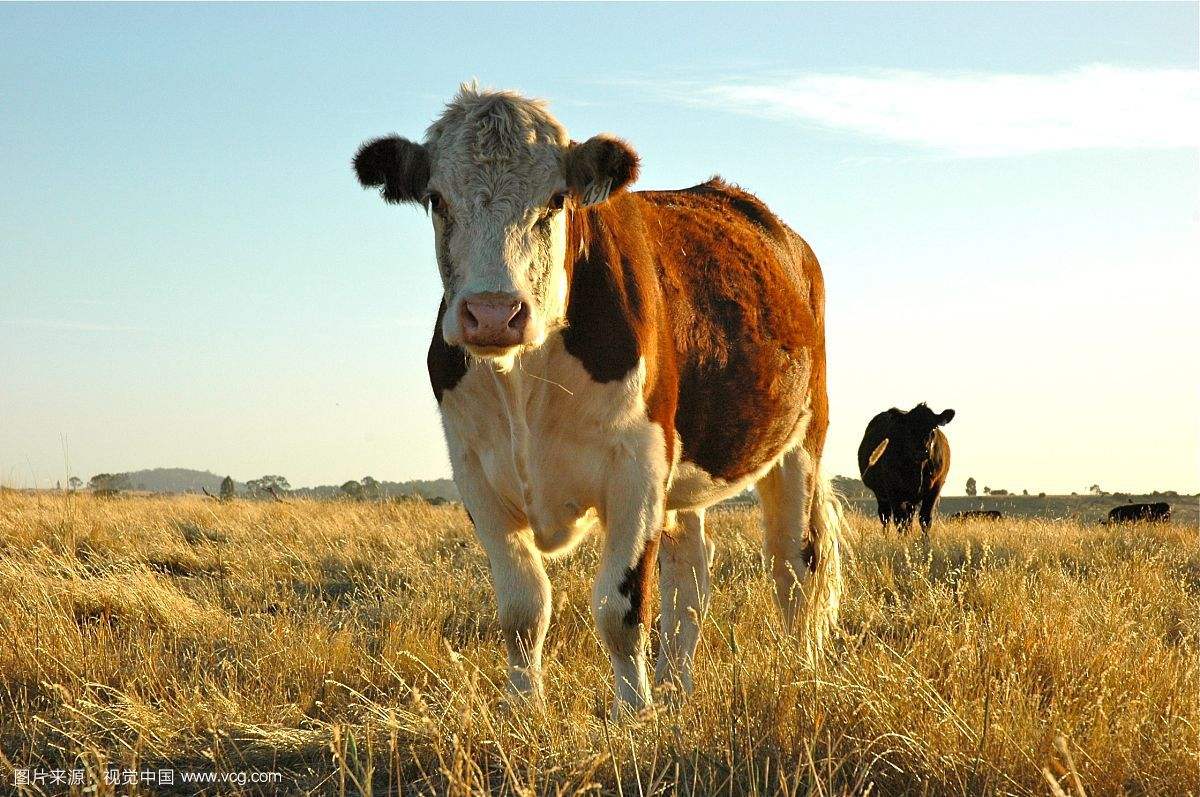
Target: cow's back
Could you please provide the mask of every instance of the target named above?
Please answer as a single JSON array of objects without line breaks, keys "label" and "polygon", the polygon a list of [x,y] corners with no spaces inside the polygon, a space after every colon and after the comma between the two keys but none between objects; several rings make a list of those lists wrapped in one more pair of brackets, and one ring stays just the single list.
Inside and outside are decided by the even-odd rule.
[{"label": "cow's back", "polygon": [[754,472],[802,435],[823,437],[827,423],[824,339],[824,289],[819,263],[809,246],[754,196],[715,179],[683,191],[639,192],[642,222],[653,244],[666,321],[679,382],[675,426],[683,445],[683,459],[730,483]]}]

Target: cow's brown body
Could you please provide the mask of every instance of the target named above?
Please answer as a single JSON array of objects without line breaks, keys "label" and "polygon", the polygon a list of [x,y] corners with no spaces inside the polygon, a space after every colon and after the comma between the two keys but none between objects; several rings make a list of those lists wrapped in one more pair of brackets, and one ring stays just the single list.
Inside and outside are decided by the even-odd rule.
[{"label": "cow's brown body", "polygon": [[[736,484],[759,473],[791,443],[798,424],[806,421],[806,446],[820,453],[829,419],[825,379],[823,280],[816,257],[803,239],[784,225],[753,195],[715,179],[690,189],[623,194],[599,207],[573,210],[568,240],[570,287],[566,328],[561,332],[566,349],[599,384],[623,378],[644,358],[648,376],[644,387],[648,416],[664,429],[669,458],[692,464],[725,484]],[[427,363],[436,398],[454,387],[467,369],[467,353],[442,341],[440,312]],[[707,504],[710,496],[679,496],[672,509]]]}]

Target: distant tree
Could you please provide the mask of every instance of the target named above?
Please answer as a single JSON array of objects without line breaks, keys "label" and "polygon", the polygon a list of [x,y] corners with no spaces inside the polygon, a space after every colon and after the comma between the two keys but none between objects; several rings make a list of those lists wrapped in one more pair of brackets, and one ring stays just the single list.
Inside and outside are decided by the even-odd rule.
[{"label": "distant tree", "polygon": [[264,475],[264,477],[246,482],[246,491],[252,496],[257,497],[288,492],[292,489],[286,478],[279,475]]},{"label": "distant tree", "polygon": [[68,485],[70,490],[75,491],[79,490],[83,486],[83,482],[80,478],[76,476],[71,476],[68,481]]},{"label": "distant tree", "polygon": [[974,477],[969,477],[966,482],[966,494],[971,497],[975,497],[977,494],[977,484]]},{"label": "distant tree", "polygon": [[128,475],[123,473],[114,474],[102,473],[93,476],[89,481],[89,487],[93,490],[97,491],[116,492],[123,490],[130,489],[130,485]]},{"label": "distant tree", "polygon": [[359,481],[349,480],[340,487],[341,492],[350,499],[355,500],[362,500],[363,496],[363,486]]},{"label": "distant tree", "polygon": [[1005,489],[994,489],[990,491],[992,496],[1008,496],[1010,492]]},{"label": "distant tree", "polygon": [[1027,489],[1023,489],[1022,491],[1022,495],[1025,496],[1029,496],[1029,492]]},{"label": "distant tree", "polygon": [[1089,492],[1095,495],[1102,496],[1106,494],[1100,487],[1098,484],[1094,484],[1089,487]]},{"label": "distant tree", "polygon": [[219,494],[220,501],[227,502],[236,499],[236,487],[234,482],[231,477],[227,475],[220,483]]},{"label": "distant tree", "polygon": [[990,487],[986,486],[984,486],[983,491],[984,495],[990,495],[992,491]]},{"label": "distant tree", "polygon": [[1038,493],[1038,497],[1042,499],[1046,498],[1047,493],[1043,492]]},{"label": "distant tree", "polygon": [[380,500],[382,493],[382,486],[377,480],[368,475],[363,477],[360,482],[362,490],[362,495],[365,500]]}]

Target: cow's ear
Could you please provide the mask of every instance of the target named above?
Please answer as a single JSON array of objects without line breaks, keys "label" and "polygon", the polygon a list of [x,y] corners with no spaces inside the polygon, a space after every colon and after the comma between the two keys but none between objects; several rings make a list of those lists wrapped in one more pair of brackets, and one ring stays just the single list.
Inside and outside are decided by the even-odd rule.
[{"label": "cow's ear", "polygon": [[611,135],[601,134],[581,143],[571,143],[564,158],[565,178],[576,202],[581,206],[595,205],[603,202],[636,180],[639,172],[639,157],[629,144]]},{"label": "cow's ear", "polygon": [[955,416],[955,410],[951,409],[947,409],[936,416],[936,425],[942,426],[950,422]]},{"label": "cow's ear", "polygon": [[396,136],[391,136],[364,143],[354,158],[354,168],[362,187],[377,187],[385,201],[394,203],[423,201],[430,175],[430,164],[428,150],[423,146]]}]

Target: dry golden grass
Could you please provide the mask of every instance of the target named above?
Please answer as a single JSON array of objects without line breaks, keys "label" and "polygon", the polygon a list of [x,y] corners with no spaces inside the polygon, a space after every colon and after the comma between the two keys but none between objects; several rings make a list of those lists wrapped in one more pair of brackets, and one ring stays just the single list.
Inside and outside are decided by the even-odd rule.
[{"label": "dry golden grass", "polygon": [[[696,694],[678,711],[661,709],[616,726],[606,721],[610,674],[588,615],[588,594],[596,557],[591,547],[551,565],[557,605],[548,643],[545,707],[507,700],[499,635],[485,561],[461,509],[420,505],[218,503],[194,499],[72,499],[0,494],[0,791],[10,788],[13,767],[146,767],[279,771],[287,792],[566,794],[584,791],[624,794],[1053,794],[1179,794],[1200,792],[1200,557],[1196,529],[1182,525],[1115,528],[1029,520],[938,526],[931,545],[880,536],[872,521],[854,517],[840,636],[818,670],[807,664],[801,646],[782,636],[759,561],[756,511],[710,512],[710,529],[718,543],[713,606],[699,650]],[[272,793],[282,788],[246,785],[241,792]]]}]

